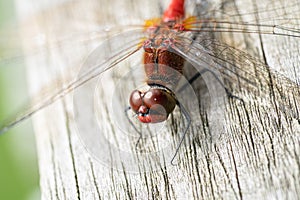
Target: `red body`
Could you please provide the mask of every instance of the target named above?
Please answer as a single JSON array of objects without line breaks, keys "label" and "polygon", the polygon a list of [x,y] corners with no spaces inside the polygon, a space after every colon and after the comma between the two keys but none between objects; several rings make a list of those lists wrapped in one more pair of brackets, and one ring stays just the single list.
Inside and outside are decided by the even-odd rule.
[{"label": "red body", "polygon": [[163,20],[165,22],[171,21],[175,21],[184,17],[184,0],[172,0],[168,8],[164,13]]},{"label": "red body", "polygon": [[147,84],[151,87],[147,92],[142,92],[137,90],[133,91],[130,97],[130,104],[133,111],[137,114],[140,121],[144,123],[156,123],[165,121],[176,106],[177,101],[175,96],[171,90],[178,82],[182,75],[184,63],[184,59],[172,51],[172,45],[176,40],[174,33],[174,31],[179,30],[176,22],[181,20],[184,15],[184,0],[172,0],[172,1],[168,8],[165,12],[162,20],[162,24],[154,25],[150,26],[149,30],[152,34],[144,43],[143,47],[145,51],[144,56],[144,65],[147,78]]}]

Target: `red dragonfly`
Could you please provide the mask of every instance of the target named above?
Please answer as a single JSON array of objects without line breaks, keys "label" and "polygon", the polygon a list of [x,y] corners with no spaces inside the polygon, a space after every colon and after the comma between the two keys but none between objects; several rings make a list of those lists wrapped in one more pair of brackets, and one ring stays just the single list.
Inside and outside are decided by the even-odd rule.
[{"label": "red dragonfly", "polygon": [[[253,93],[265,92],[269,90],[269,82],[261,83],[261,79],[272,80],[278,80],[275,84],[282,85],[287,85],[291,90],[296,90],[299,86],[294,82],[274,71],[250,56],[241,52],[236,49],[218,42],[204,33],[229,32],[280,36],[290,38],[300,38],[299,24],[297,24],[296,19],[290,19],[280,18],[278,24],[257,24],[252,21],[248,22],[232,22],[225,20],[202,19],[198,17],[189,17],[185,18],[184,7],[184,0],[172,0],[168,8],[161,19],[155,19],[146,21],[145,25],[130,29],[108,39],[88,57],[79,75],[66,86],[52,94],[47,94],[45,98],[35,104],[9,123],[5,123],[1,128],[0,133],[1,134],[45,107],[66,95],[71,91],[83,85],[92,79],[113,68],[138,52],[143,51],[144,66],[147,78],[147,84],[151,87],[146,91],[135,90],[131,93],[129,101],[130,108],[135,114],[139,121],[143,123],[158,123],[166,121],[177,105],[182,111],[188,123],[182,135],[179,145],[181,144],[187,132],[191,122],[190,114],[179,100],[173,89],[182,76],[185,61],[190,63],[199,71],[191,80],[187,83],[191,83],[204,72],[211,72],[215,76],[217,81],[224,87],[227,94],[231,95],[242,86],[247,87],[241,88]],[[243,65],[247,62],[254,66],[253,71],[248,72]],[[297,5],[297,1],[289,3],[290,8]],[[278,10],[270,10],[269,13],[279,11],[284,8],[279,6]],[[107,49],[108,46],[111,49],[104,53],[102,49]],[[206,36],[199,38],[200,33]],[[250,15],[255,15],[258,13],[247,13]],[[126,41],[122,42],[122,38],[126,38]],[[176,156],[178,149],[172,159]]]}]

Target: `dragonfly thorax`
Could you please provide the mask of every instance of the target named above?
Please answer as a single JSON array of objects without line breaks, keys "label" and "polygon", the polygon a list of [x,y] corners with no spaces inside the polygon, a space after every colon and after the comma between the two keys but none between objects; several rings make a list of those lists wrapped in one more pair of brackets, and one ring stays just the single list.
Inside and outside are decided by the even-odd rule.
[{"label": "dragonfly thorax", "polygon": [[147,52],[149,48],[154,49],[166,48],[165,49],[171,48],[175,44],[176,38],[180,33],[176,30],[171,30],[173,29],[167,28],[157,27],[157,31],[155,31],[149,35],[148,39],[144,41],[143,47],[146,52]]},{"label": "dragonfly thorax", "polygon": [[144,65],[145,71],[147,78],[147,85],[161,85],[172,90],[172,88],[175,88],[183,73],[184,62],[185,62],[184,58],[178,54],[172,49],[173,39],[171,38],[160,38],[159,44],[157,42],[158,40],[154,41],[150,39],[145,41],[144,50],[145,48],[144,57]]}]

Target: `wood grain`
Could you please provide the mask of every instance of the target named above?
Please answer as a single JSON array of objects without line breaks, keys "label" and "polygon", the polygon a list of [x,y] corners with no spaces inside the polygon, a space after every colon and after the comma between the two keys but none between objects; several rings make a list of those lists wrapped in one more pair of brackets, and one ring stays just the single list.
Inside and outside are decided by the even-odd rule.
[{"label": "wood grain", "polygon": [[[182,131],[185,125],[180,116],[179,110],[167,121],[166,126],[153,140],[141,142],[138,147],[147,151],[153,151],[159,145],[165,145],[166,157],[154,154],[150,156],[137,153],[135,146],[138,135],[128,135],[135,140],[129,141],[117,131],[120,124],[117,120],[126,119],[120,115],[114,116],[111,109],[110,95],[117,99],[123,96],[111,92],[114,86],[123,73],[115,71],[111,78],[103,77],[101,86],[97,81],[100,99],[96,114],[101,131],[94,136],[80,130],[77,119],[89,118],[88,105],[73,108],[74,97],[71,93],[34,116],[34,122],[39,158],[40,182],[43,199],[256,199],[300,199],[300,129],[299,118],[300,92],[295,83],[282,76],[297,80],[300,74],[299,48],[300,38],[248,33],[215,33],[214,38],[237,49],[235,54],[245,70],[251,70],[256,73],[258,92],[248,93],[249,88],[241,79],[235,84],[231,84],[236,77],[230,74],[224,83],[233,93],[244,101],[221,96],[219,101],[227,101],[222,108],[224,116],[220,118],[214,107],[205,108],[211,86],[203,87],[201,80],[193,84],[199,104],[199,113],[192,116],[195,120],[188,132],[188,136],[176,157],[177,166],[170,165],[170,159],[175,151]],[[51,88],[45,89],[45,93],[63,85],[65,81],[75,78],[84,60],[94,48],[109,36],[109,32],[103,32],[90,42],[81,38],[94,36],[90,32],[96,30],[103,30],[112,25],[119,26],[129,24],[143,23],[144,19],[160,16],[168,2],[150,1],[75,1],[49,6],[46,10],[38,12],[24,20],[24,34],[28,37],[38,34],[46,37],[45,42],[51,46],[40,47],[38,56],[29,56],[27,60],[29,78],[32,92],[38,91],[41,85],[51,84]],[[226,20],[243,20],[255,23],[280,23],[269,19],[297,18],[300,9],[296,1],[288,3],[293,6],[284,6],[284,1],[274,1],[267,5],[252,1],[241,0],[233,2],[211,2],[212,8],[205,6],[204,2],[197,6],[189,2],[186,9],[190,13],[197,12],[210,18],[221,17]],[[262,66],[268,65],[284,74],[276,76],[271,75],[265,81],[257,70],[257,59]],[[227,48],[219,52],[212,47],[216,54],[225,58],[231,50]],[[117,152],[100,144],[105,141],[120,148]],[[61,35],[66,35],[77,39],[69,43]],[[291,20],[289,24],[299,29],[299,22]],[[24,42],[26,48],[32,51],[32,42]],[[87,99],[93,94],[81,90]],[[125,154],[134,160],[126,162]],[[93,91],[89,84],[83,88]],[[285,15],[295,10],[299,11],[291,15]],[[249,17],[255,17],[250,20],[245,13],[252,13]],[[266,68],[262,74],[270,73]],[[257,16],[254,11],[260,11]],[[88,34],[78,34],[82,31]],[[131,87],[138,83],[131,83]],[[129,68],[118,67],[124,70]],[[121,108],[119,112],[123,115]]]}]

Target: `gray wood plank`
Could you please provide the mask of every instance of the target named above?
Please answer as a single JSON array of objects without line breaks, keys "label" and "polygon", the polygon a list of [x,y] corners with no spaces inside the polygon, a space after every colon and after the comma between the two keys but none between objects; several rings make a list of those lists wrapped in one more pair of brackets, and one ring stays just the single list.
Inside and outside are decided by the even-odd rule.
[{"label": "gray wood plank", "polygon": [[[137,152],[135,147],[138,136],[128,124],[123,114],[123,96],[140,82],[131,82],[131,73],[127,77],[122,74],[128,71],[136,57],[120,66],[110,74],[84,86],[85,90],[75,90],[73,95],[68,95],[34,116],[34,122],[39,156],[40,182],[43,199],[255,199],[300,199],[300,166],[299,157],[300,153],[299,96],[299,87],[290,88],[296,84],[282,76],[296,80],[299,76],[299,38],[267,34],[239,33],[214,33],[215,39],[238,49],[224,48],[216,43],[209,48],[223,58],[228,60],[228,54],[233,53],[241,68],[253,72],[256,76],[244,75],[258,87],[253,87],[230,73],[223,83],[231,89],[233,94],[242,98],[244,102],[214,93],[214,87],[220,87],[209,73],[193,84],[197,96],[201,96],[197,102],[194,98],[185,104],[201,113],[191,113],[193,121],[187,137],[176,158],[177,166],[172,166],[170,162],[186,124],[182,120],[178,108],[163,127],[155,126],[157,134],[150,139],[146,139],[139,144],[139,148],[147,153]],[[168,2],[148,1],[94,1],[74,1],[49,7],[24,21],[24,33],[29,37],[38,33],[45,41],[47,48],[40,47],[40,55],[28,57],[30,83],[32,91],[38,91],[40,86],[51,82],[52,86],[45,90],[45,94],[77,76],[84,60],[110,33],[103,31],[112,25],[142,24],[144,19],[160,16],[162,10],[166,7]],[[299,23],[296,19],[300,9],[297,0],[286,3],[282,1],[272,1],[267,5],[252,1],[240,0],[233,2],[211,2],[212,7],[205,7],[204,1],[196,11],[210,18],[222,17],[225,21],[243,20],[257,24],[283,24],[288,22],[290,28],[294,23],[299,33]],[[263,64],[267,64],[285,75],[271,75],[266,80],[264,75],[269,73]],[[82,131],[83,127],[94,128],[92,121],[101,127],[97,132]],[[86,37],[94,37],[91,31],[101,31],[92,42],[82,41]],[[187,9],[189,13],[195,12],[195,3],[187,2]],[[84,104],[76,104],[78,100],[76,95],[81,95]],[[100,103],[96,100],[92,106],[89,100],[94,100],[95,96],[101,98]],[[85,124],[81,124],[82,120],[91,120],[91,124]],[[221,101],[227,102],[220,107],[214,107]],[[67,43],[69,37],[76,40]],[[206,85],[212,80],[215,85]],[[150,133],[146,128],[142,134]],[[289,16],[290,11],[298,11]],[[275,31],[285,31],[278,27]],[[25,43],[25,48],[33,45]],[[124,80],[120,84],[116,84],[118,80]],[[111,102],[111,97],[119,104]],[[204,32],[205,37],[212,37]],[[257,71],[260,66],[264,71]],[[206,45],[200,37],[201,44]],[[157,148],[163,151],[154,152]],[[68,35],[67,39],[60,35]],[[115,88],[121,90],[114,93]],[[88,33],[81,36],[80,32]],[[89,109],[94,109],[92,115]]]}]

